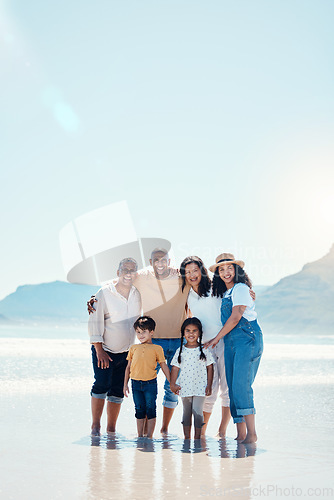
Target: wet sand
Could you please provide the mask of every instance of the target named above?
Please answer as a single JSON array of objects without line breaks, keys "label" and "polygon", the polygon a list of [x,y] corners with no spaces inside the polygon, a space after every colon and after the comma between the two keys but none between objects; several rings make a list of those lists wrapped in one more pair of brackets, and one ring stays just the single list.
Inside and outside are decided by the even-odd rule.
[{"label": "wet sand", "polygon": [[113,436],[102,435],[98,438],[89,436],[91,368],[85,341],[51,340],[47,341],[4,339],[0,340],[1,382],[0,390],[2,435],[1,442],[0,499],[47,499],[179,498],[188,497],[255,498],[264,497],[271,498],[304,497],[331,498],[334,494],[332,475],[333,465],[333,438],[329,430],[333,421],[333,345],[310,346],[294,349],[293,345],[286,346],[268,345],[254,389],[256,398],[258,441],[256,445],[239,445],[234,441],[235,433],[233,423],[229,426],[227,440],[214,438],[219,422],[220,412],[217,404],[210,422],[206,439],[199,443],[182,440],[181,405],[177,408],[171,424],[171,433],[166,439],[160,437],[162,391],[160,386],[158,405],[158,420],[154,440],[136,438],[132,398],[125,400],[120,414],[118,432]]}]

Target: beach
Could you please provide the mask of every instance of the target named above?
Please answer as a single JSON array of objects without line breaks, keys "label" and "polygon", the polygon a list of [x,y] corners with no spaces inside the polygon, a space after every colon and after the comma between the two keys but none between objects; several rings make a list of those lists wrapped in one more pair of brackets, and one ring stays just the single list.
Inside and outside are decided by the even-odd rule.
[{"label": "beach", "polygon": [[208,427],[206,439],[199,442],[182,440],[181,402],[172,420],[169,435],[163,439],[160,433],[163,376],[159,374],[158,416],[154,439],[137,438],[132,397],[125,400],[122,406],[116,435],[105,434],[105,415],[101,437],[90,437],[90,390],[93,379],[88,338],[85,325],[76,329],[4,327],[0,331],[0,390],[2,435],[1,442],[0,499],[37,499],[181,498],[185,497],[262,498],[310,497],[327,498],[334,497],[333,470],[333,438],[331,430],[333,420],[334,354],[334,337],[317,335],[312,337],[294,334],[278,337],[265,335],[265,348],[258,375],[254,385],[258,441],[257,445],[236,444],[234,425],[230,423],[225,441],[215,437],[220,418],[220,409],[217,401]]}]

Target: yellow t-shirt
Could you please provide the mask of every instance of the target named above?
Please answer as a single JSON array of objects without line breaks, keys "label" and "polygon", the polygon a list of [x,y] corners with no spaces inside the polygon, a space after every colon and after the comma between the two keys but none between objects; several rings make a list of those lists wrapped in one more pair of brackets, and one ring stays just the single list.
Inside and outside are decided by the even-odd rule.
[{"label": "yellow t-shirt", "polygon": [[181,279],[177,274],[171,275],[164,279],[158,280],[155,276],[152,270],[140,272],[134,283],[141,295],[143,313],[153,318],[156,323],[156,327],[153,338],[180,338],[181,334],[180,332],[182,323],[186,318],[186,312],[185,307],[190,287],[186,286],[183,292],[181,290]]},{"label": "yellow t-shirt", "polygon": [[154,344],[146,343],[142,344],[136,344],[131,346],[126,359],[131,361],[130,374],[131,379],[144,381],[151,380],[157,377],[156,366],[158,362],[160,364],[166,361],[162,347]]}]

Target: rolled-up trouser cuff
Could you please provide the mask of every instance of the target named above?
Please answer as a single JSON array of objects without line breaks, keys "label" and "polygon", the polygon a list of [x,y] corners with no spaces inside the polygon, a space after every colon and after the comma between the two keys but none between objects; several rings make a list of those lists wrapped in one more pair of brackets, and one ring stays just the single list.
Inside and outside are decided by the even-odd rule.
[{"label": "rolled-up trouser cuff", "polygon": [[166,401],[164,399],[162,405],[167,408],[175,409],[177,407],[178,403],[178,401],[175,402],[171,401]]},{"label": "rolled-up trouser cuff", "polygon": [[91,396],[97,399],[106,399],[107,395],[107,391],[106,393],[99,394],[93,393],[91,390]]},{"label": "rolled-up trouser cuff", "polygon": [[236,425],[236,423],[240,423],[245,421],[243,417],[241,416],[239,417],[233,417],[233,421]]},{"label": "rolled-up trouser cuff", "polygon": [[123,398],[115,396],[108,396],[107,399],[108,402],[116,403],[118,404],[122,404],[123,400]]},{"label": "rolled-up trouser cuff", "polygon": [[247,415],[256,414],[256,412],[255,408],[248,408],[246,409],[237,409],[236,411],[238,416],[243,416]]}]

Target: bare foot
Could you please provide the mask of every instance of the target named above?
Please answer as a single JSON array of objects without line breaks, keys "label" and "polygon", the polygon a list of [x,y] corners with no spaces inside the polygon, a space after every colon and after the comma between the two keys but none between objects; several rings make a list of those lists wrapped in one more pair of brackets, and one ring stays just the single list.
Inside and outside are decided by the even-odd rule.
[{"label": "bare foot", "polygon": [[254,434],[247,434],[246,438],[242,441],[242,445],[243,444],[255,443],[257,440],[257,435],[256,433]]},{"label": "bare foot", "polygon": [[91,436],[100,436],[100,427],[95,427],[95,426],[93,427],[92,425],[91,432]]},{"label": "bare foot", "polygon": [[163,426],[160,430],[160,433],[164,435],[167,435],[168,433],[168,428],[163,428]]},{"label": "bare foot", "polygon": [[246,438],[246,434],[238,434],[236,438],[234,439],[241,442],[245,442],[244,441]]}]

